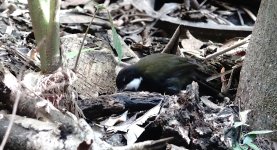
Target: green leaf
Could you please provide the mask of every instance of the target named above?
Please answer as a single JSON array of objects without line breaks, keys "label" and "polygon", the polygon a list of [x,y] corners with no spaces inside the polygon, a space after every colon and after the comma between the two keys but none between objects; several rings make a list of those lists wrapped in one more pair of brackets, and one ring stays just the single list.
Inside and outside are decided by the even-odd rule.
[{"label": "green leaf", "polygon": [[120,42],[120,40],[116,31],[114,27],[112,25],[112,30],[113,44],[114,48],[115,48],[118,55],[119,60],[120,62],[123,56],[122,55],[122,46]]},{"label": "green leaf", "polygon": [[[74,50],[76,51],[73,51],[65,53],[66,59],[71,59],[78,55],[78,51]],[[89,48],[87,49],[83,49],[82,48],[81,53],[89,51],[96,50],[93,48]]]},{"label": "green leaf", "polygon": [[243,150],[239,145],[237,146],[232,148],[232,150]]},{"label": "green leaf", "polygon": [[249,148],[249,146],[245,145],[240,145],[241,149],[244,150],[248,150]]},{"label": "green leaf", "polygon": [[234,122],[234,125],[232,125],[236,128],[243,125],[248,126],[250,125],[243,123],[245,122]]},{"label": "green leaf", "polygon": [[97,11],[100,11],[106,9],[106,7],[102,4],[98,4],[94,6],[97,7],[95,8],[99,10]]},{"label": "green leaf", "polygon": [[120,60],[121,62],[121,60],[123,56],[122,51],[122,47],[119,37],[119,35],[118,35],[114,26],[112,18],[109,12],[110,11],[106,11],[108,12],[109,20],[111,25],[112,33],[113,43],[113,47],[115,48],[118,55],[119,62]]},{"label": "green leaf", "polygon": [[253,141],[256,137],[256,135],[249,135],[245,136],[245,138],[243,140],[243,144],[252,143]]},{"label": "green leaf", "polygon": [[246,123],[247,119],[247,117],[248,113],[252,110],[245,110],[240,112],[239,111],[240,120],[241,122]]},{"label": "green leaf", "polygon": [[236,143],[233,147],[232,145],[232,149],[235,150],[248,150],[249,146],[245,145],[242,145],[237,142]]},{"label": "green leaf", "polygon": [[255,144],[251,143],[247,143],[247,144],[251,149],[256,150],[260,150],[259,147],[258,148]]},{"label": "green leaf", "polygon": [[246,134],[246,135],[250,135],[255,134],[255,135],[266,134],[271,133],[276,131],[270,130],[261,130],[259,131],[252,131]]},{"label": "green leaf", "polygon": [[232,147],[232,150],[243,150],[237,141]]}]

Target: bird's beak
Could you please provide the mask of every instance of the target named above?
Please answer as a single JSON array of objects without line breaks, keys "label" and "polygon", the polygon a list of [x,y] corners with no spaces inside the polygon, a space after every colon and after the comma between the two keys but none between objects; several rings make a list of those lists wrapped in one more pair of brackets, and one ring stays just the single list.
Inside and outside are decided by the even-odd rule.
[{"label": "bird's beak", "polygon": [[120,93],[126,90],[126,86],[122,87],[124,88],[117,89],[117,92]]},{"label": "bird's beak", "polygon": [[124,91],[121,89],[117,89],[117,93],[120,93]]}]

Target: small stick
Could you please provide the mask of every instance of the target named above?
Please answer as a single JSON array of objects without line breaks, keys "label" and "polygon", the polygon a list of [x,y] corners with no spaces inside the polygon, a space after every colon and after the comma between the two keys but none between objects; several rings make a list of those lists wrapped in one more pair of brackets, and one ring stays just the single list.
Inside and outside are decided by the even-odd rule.
[{"label": "small stick", "polygon": [[220,50],[217,52],[207,56],[205,59],[205,60],[209,60],[216,57],[229,51],[246,43],[247,43],[251,36],[250,34],[249,36],[248,36],[242,40],[238,42],[231,46],[224,49]]},{"label": "small stick", "polygon": [[256,16],[248,9],[244,7],[241,7],[250,17],[253,21],[256,21]]},{"label": "small stick", "polygon": [[98,8],[97,8],[94,13],[90,22],[87,28],[83,39],[78,53],[74,68],[73,69],[74,73],[75,72],[77,71],[78,63],[80,57],[81,51],[83,47],[84,43],[85,40],[90,27],[95,17],[97,12],[98,12]]},{"label": "small stick", "polygon": [[231,68],[233,69],[226,71],[222,73],[217,74],[207,78],[206,81],[208,82],[220,77],[227,74],[231,73],[233,70],[242,66],[242,64],[239,64],[237,65]]},{"label": "small stick", "polygon": [[241,25],[245,25],[243,18],[239,10],[237,10],[237,12]]},{"label": "small stick", "polygon": [[[9,136],[12,129],[12,127],[14,123],[15,117],[18,107],[19,102],[20,100],[21,92],[19,89],[17,92],[16,90],[16,95],[14,105],[13,103],[13,108],[12,113],[9,124],[8,125],[7,129],[3,138],[0,146],[0,150],[3,150],[7,141]],[[23,79],[19,79],[20,82]],[[23,70],[22,72],[20,74],[23,74]],[[18,75],[20,76],[22,75]]]}]

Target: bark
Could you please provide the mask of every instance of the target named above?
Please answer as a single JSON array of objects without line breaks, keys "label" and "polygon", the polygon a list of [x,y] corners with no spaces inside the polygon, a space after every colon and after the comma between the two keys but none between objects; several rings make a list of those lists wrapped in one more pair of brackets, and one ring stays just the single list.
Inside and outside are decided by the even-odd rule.
[{"label": "bark", "polygon": [[[249,123],[255,130],[260,129],[268,129],[277,130],[277,107],[276,109],[277,103],[277,50],[276,52],[277,42],[276,38],[277,36],[276,28],[277,24],[277,0],[263,0],[259,11],[257,20],[248,49],[248,50],[241,73],[241,77],[236,100],[240,104],[242,109],[251,109],[252,111],[249,118]],[[277,133],[276,133],[270,135],[271,139],[277,140]]]},{"label": "bark", "polygon": [[83,112],[86,118],[90,120],[94,120],[100,117],[104,117],[122,113],[127,110],[130,112],[141,111],[150,109],[160,103],[160,101],[167,99],[170,96],[164,96],[158,93],[140,92],[124,92],[122,93],[118,93],[110,95],[103,95],[96,98],[92,98],[81,100],[78,101],[78,105]]},{"label": "bark", "polygon": [[[21,86],[21,85],[17,80],[7,69],[0,65],[0,102],[9,106],[12,107],[17,99],[17,92],[21,93],[19,99],[17,114],[25,117],[16,116],[9,138],[6,144],[6,149],[74,149],[78,149],[79,146],[86,145],[90,148],[98,149],[104,146],[110,148],[112,147],[100,139],[94,137],[94,132],[84,119],[77,119],[77,117],[67,111],[63,112],[60,111],[49,102],[38,96],[29,90]],[[11,120],[9,115],[4,115],[0,113],[0,141],[2,141],[10,120]],[[34,118],[39,118],[42,120],[32,119]]]},{"label": "bark", "polygon": [[64,124],[69,124],[74,127],[74,121],[70,115],[66,113],[62,113],[46,100],[41,97],[38,96],[33,92],[26,88],[23,88],[21,85],[13,75],[2,66],[0,66],[0,72],[3,76],[2,80],[0,80],[0,102],[7,104],[11,109],[14,104],[17,97],[17,92],[21,93],[19,96],[19,101],[17,113],[18,114],[22,116],[26,116],[32,118],[38,118],[52,121],[53,122],[58,122]]},{"label": "bark", "polygon": [[[28,135],[32,135],[36,133],[33,131],[29,131],[29,130],[19,126],[15,124],[12,129],[6,145],[5,148],[7,149],[11,149],[11,150],[15,149],[20,149],[24,150],[27,149],[27,145],[28,139],[26,138]],[[4,118],[0,119],[0,125],[1,123],[0,130],[0,141],[2,141],[6,131],[8,125],[10,120],[7,119],[7,118]]]}]

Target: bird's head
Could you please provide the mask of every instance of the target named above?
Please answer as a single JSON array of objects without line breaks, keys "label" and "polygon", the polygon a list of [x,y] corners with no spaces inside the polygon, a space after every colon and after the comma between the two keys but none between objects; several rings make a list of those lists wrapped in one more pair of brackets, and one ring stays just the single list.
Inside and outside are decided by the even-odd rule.
[{"label": "bird's head", "polygon": [[136,67],[132,65],[122,69],[118,74],[116,80],[116,85],[119,91],[137,91],[139,88],[143,79],[138,70]]}]

